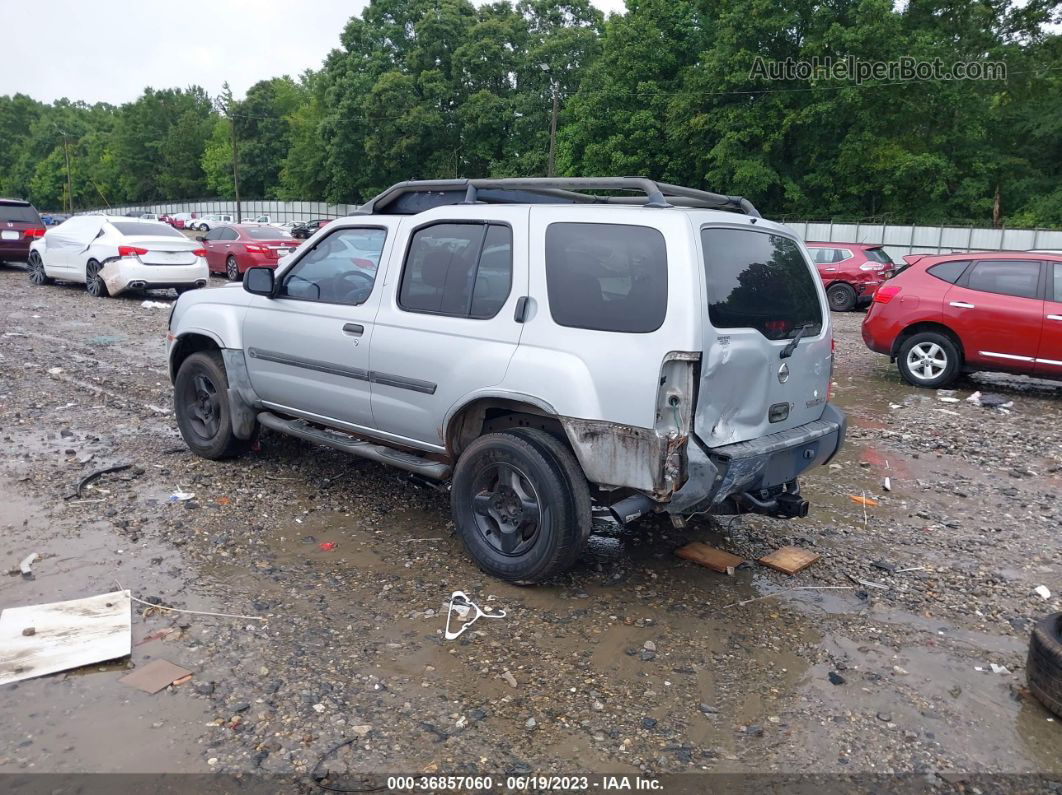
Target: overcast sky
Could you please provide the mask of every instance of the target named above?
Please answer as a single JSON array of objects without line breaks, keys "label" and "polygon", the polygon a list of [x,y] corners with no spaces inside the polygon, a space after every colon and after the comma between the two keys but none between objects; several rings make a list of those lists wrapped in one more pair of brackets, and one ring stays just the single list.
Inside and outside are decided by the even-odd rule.
[{"label": "overcast sky", "polygon": [[[90,102],[103,101],[118,104],[135,99],[147,85],[156,88],[201,85],[213,96],[227,79],[239,97],[258,80],[286,74],[295,77],[307,68],[318,68],[327,52],[339,46],[339,35],[347,20],[368,5],[366,0],[182,0],[157,2],[149,0],[48,0],[44,2],[0,2],[1,35],[5,67],[0,70],[0,95],[21,92],[48,103],[62,97]],[[592,0],[593,4],[607,12],[624,10],[623,0]]]}]

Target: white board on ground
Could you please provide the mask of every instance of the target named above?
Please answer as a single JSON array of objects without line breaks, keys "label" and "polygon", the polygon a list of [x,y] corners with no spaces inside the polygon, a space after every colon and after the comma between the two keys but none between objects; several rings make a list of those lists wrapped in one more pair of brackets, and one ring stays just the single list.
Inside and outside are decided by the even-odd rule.
[{"label": "white board on ground", "polygon": [[[46,604],[9,608],[0,613],[0,685],[118,658],[131,654],[131,614],[130,591],[124,590],[86,598]],[[31,628],[32,634],[23,634]]]}]

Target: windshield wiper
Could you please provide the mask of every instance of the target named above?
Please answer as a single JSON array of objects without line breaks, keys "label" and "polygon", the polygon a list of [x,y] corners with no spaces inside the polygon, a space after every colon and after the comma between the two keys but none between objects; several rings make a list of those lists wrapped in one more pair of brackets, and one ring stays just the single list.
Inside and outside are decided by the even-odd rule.
[{"label": "windshield wiper", "polygon": [[807,331],[813,327],[813,323],[808,323],[799,327],[791,341],[780,351],[779,358],[783,359],[791,357],[797,348],[799,342]]}]

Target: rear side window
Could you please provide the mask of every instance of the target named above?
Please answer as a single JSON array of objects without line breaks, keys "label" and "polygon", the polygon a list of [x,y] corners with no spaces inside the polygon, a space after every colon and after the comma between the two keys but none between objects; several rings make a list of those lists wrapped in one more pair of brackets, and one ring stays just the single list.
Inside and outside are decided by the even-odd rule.
[{"label": "rear side window", "polygon": [[813,276],[798,246],[792,239],[764,232],[734,229],[704,228],[701,232],[708,289],[709,317],[714,328],[753,328],[771,340],[792,337],[800,327],[809,326],[805,336],[814,336],[822,331],[823,315]]},{"label": "rear side window", "polygon": [[969,261],[951,261],[937,264],[928,268],[927,271],[930,275],[949,283],[955,284],[965,271],[969,264]]},{"label": "rear side window", "polygon": [[0,222],[23,223],[38,226],[43,225],[37,212],[31,205],[15,204],[6,204],[0,203]]},{"label": "rear side window", "polygon": [[510,295],[512,276],[512,235],[509,227],[495,224],[440,223],[417,230],[412,237],[407,254],[399,295],[399,306],[407,311],[484,319],[495,316]]},{"label": "rear side window", "polygon": [[1062,302],[1062,263],[1056,261],[1053,265],[1053,300],[1057,302]]},{"label": "rear side window", "polygon": [[158,222],[124,221],[115,221],[111,223],[122,235],[137,236],[149,236],[172,237],[185,239],[184,235],[166,224]]},{"label": "rear side window", "polygon": [[873,248],[865,251],[868,260],[886,264],[893,264],[893,262],[885,250],[881,248]]},{"label": "rear side window", "polygon": [[649,333],[661,327],[666,315],[668,281],[666,247],[662,233],[650,227],[629,225],[586,223],[553,223],[546,229],[545,258],[548,297],[552,319],[561,326],[612,332]]},{"label": "rear side window", "polygon": [[985,260],[975,262],[969,273],[967,283],[968,289],[1027,298],[1036,298],[1038,294],[1038,287],[1040,272],[1040,265],[1039,261],[1016,260],[1012,261],[1000,260]]}]

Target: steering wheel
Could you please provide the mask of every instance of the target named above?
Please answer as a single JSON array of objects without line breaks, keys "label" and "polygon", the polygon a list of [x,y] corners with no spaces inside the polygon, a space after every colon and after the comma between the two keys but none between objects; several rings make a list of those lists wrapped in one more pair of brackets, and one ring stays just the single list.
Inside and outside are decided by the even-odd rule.
[{"label": "steering wheel", "polygon": [[351,303],[355,304],[364,302],[371,293],[375,278],[375,274],[362,270],[351,270],[338,275],[335,278],[338,293],[342,292],[343,288],[347,286],[347,292],[342,295],[341,300],[345,303]]}]

